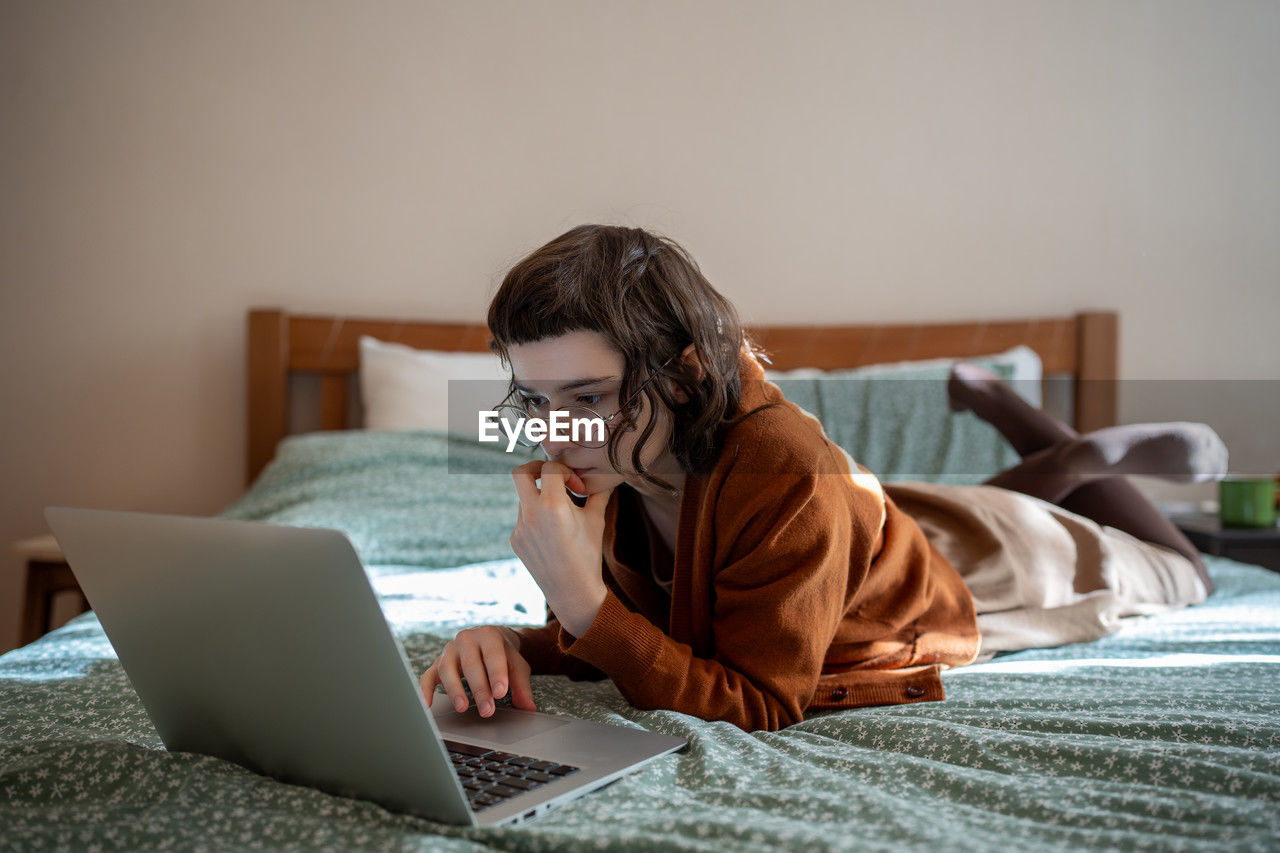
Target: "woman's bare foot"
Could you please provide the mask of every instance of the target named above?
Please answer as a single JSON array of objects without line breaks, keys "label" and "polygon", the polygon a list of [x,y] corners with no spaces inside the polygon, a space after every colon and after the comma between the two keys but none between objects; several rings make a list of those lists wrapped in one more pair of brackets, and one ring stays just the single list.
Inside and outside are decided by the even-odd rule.
[{"label": "woman's bare foot", "polygon": [[1052,416],[1032,406],[999,377],[984,369],[961,361],[952,367],[947,386],[948,404],[952,411],[970,411],[997,429],[1020,456],[1024,457],[1077,437],[1078,433]]},{"label": "woman's bare foot", "polygon": [[995,374],[971,364],[957,361],[951,368],[947,386],[949,408],[956,412],[972,410],[983,398],[991,395],[992,386],[1002,381]]}]

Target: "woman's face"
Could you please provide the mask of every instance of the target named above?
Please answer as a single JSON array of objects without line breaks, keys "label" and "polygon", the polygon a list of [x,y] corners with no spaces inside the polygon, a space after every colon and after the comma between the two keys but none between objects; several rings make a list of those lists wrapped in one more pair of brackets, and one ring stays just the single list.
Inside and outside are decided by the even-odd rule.
[{"label": "woman's face", "polygon": [[[530,343],[511,346],[508,352],[519,402],[527,402],[541,408],[545,403],[551,410],[580,405],[592,409],[606,418],[619,410],[625,401],[618,399],[625,366],[623,355],[611,346],[605,337],[596,332],[580,330]],[[643,493],[658,493],[629,468],[632,451],[639,435],[652,413],[656,415],[655,430],[646,443],[641,459],[646,469],[669,482],[679,475],[679,466],[669,448],[672,419],[670,411],[661,406],[654,412],[641,394],[637,399],[641,406],[635,426],[618,439],[618,462],[625,470],[616,470],[609,462],[608,447],[588,448],[567,442],[543,441],[541,446],[548,457],[571,468],[582,481],[588,494],[605,491],[625,482]],[[620,417],[608,423],[611,428],[617,427]]]}]

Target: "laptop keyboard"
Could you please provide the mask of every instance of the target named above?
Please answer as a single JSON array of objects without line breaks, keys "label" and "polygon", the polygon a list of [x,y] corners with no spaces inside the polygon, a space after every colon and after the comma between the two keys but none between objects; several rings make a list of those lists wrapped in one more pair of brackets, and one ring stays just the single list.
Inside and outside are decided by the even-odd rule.
[{"label": "laptop keyboard", "polygon": [[473,809],[478,811],[576,772],[581,768],[447,740],[445,742],[456,773]]}]

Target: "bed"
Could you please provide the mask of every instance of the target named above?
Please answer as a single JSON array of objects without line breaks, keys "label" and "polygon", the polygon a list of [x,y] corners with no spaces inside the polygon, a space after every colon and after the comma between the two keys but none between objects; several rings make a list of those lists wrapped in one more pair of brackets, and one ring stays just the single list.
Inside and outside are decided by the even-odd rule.
[{"label": "bed", "polygon": [[[684,736],[690,747],[522,828],[473,830],[446,826],[262,777],[220,759],[165,752],[91,611],[32,644],[0,657],[0,849],[291,848],[399,850],[800,849],[1274,849],[1279,847],[1280,749],[1280,575],[1222,558],[1206,557],[1217,590],[1203,606],[1128,623],[1112,637],[1088,644],[1021,652],[945,673],[946,702],[822,713],[780,732],[748,732],[670,712],[635,710],[608,683],[534,677],[540,709]],[[247,490],[225,516],[343,529],[353,541],[415,669],[422,670],[461,626],[484,623],[536,624],[543,602],[505,542],[515,510],[505,453],[437,430],[364,430],[357,379],[361,335],[433,350],[483,352],[485,331],[477,326],[293,315],[275,310],[249,313]],[[910,424],[929,422],[922,405],[935,406],[941,357],[971,358],[1031,348],[1042,376],[1034,393],[1061,398],[1078,429],[1114,424],[1117,318],[1108,312],[1028,321],[807,329],[755,328],[789,394],[810,398],[837,426],[858,426],[858,406],[884,408],[906,398],[893,431],[856,450],[898,476],[972,480],[1001,458],[981,456],[991,437],[958,432],[948,419],[946,446],[911,446]]]}]

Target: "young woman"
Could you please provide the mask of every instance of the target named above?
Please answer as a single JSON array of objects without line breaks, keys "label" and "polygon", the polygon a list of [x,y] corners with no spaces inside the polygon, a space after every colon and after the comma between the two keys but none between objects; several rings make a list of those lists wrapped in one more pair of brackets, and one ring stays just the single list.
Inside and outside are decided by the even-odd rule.
[{"label": "young woman", "polygon": [[993,376],[965,364],[954,370],[948,389],[953,408],[971,410],[1000,429],[1024,460],[981,487],[881,483],[825,437],[818,422],[769,384],[733,309],[677,244],[639,229],[591,225],[572,229],[512,268],[489,308],[492,347],[512,369],[512,401],[534,417],[565,409],[573,418],[602,418],[608,429],[606,441],[542,441],[546,457],[512,471],[521,506],[510,543],[545,595],[552,616],[539,628],[478,627],[460,632],[420,679],[428,704],[441,684],[458,711],[470,706],[466,688],[485,717],[504,696],[517,708],[532,709],[531,673],[610,678],[633,706],[670,709],[751,729],[779,729],[815,710],[943,699],[940,670],[1001,651],[1094,639],[1114,630],[1121,616],[1167,610],[1203,600],[1210,585],[1196,549],[1121,476],[1151,472],[1189,481],[1222,475],[1226,451],[1212,430],[1197,424],[1137,425],[1082,435],[1031,407]]}]

